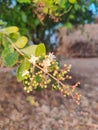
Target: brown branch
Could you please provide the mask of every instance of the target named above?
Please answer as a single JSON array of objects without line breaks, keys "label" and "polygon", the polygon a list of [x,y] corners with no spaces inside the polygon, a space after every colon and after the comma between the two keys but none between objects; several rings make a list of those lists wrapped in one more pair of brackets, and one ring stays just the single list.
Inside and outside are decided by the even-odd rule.
[{"label": "brown branch", "polygon": [[17,52],[24,57],[25,56],[23,52],[19,51],[21,50],[16,47],[16,46],[8,36],[6,36],[6,38],[12,45],[14,49],[16,49]]}]

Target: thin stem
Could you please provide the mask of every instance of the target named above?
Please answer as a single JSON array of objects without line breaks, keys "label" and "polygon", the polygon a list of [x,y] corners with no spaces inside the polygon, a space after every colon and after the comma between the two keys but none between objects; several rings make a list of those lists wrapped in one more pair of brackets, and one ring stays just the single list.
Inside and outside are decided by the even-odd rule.
[{"label": "thin stem", "polygon": [[65,11],[61,14],[58,16],[62,16],[67,13],[72,9],[72,6],[70,6],[68,10]]},{"label": "thin stem", "polygon": [[12,41],[7,35],[6,38],[12,45],[14,49],[15,48],[18,53],[24,57],[25,56],[23,52],[19,51],[21,50],[17,48],[15,44],[14,45]]}]

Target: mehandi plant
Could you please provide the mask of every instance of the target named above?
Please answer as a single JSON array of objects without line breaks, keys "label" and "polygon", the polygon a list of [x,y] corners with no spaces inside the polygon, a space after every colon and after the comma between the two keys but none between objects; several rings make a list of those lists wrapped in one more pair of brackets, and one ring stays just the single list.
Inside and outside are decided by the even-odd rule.
[{"label": "mehandi plant", "polygon": [[[57,62],[56,57],[53,53],[49,53],[49,54],[46,53],[46,49],[43,43],[41,43],[38,45],[30,45],[28,44],[29,40],[26,36],[21,36],[20,31],[19,33],[19,28],[15,26],[11,26],[9,27],[1,27],[0,30],[0,60],[1,64],[7,67],[16,67],[16,73],[17,79],[18,81],[22,81],[24,85],[24,90],[28,93],[29,93],[34,90],[42,90],[51,87],[52,90],[57,90],[66,97],[67,96],[71,96],[74,101],[78,104],[79,104],[80,98],[80,94],[76,91],[76,87],[77,87],[79,83],[78,82],[74,85],[72,85],[64,84],[65,80],[72,78],[68,74],[72,66],[64,64],[63,70],[62,68],[61,70],[59,62]],[[62,2],[55,0],[33,0],[33,4],[36,11],[35,13],[42,23],[43,23],[44,18],[41,16],[45,16],[44,17],[48,14],[51,18],[57,22],[62,15],[62,11],[63,9],[65,14],[66,13],[67,13],[64,9],[65,5],[67,1],[66,0],[62,0]],[[18,0],[18,2],[22,2],[29,3],[32,1],[30,0]],[[76,0],[70,0],[68,1],[72,4],[76,2]],[[1,23],[2,25],[2,20]]]},{"label": "mehandi plant", "polygon": [[27,44],[28,42],[28,38],[20,35],[18,27],[14,26],[10,26],[12,27],[5,27],[7,28],[0,29],[0,49],[1,53],[0,58],[1,58],[1,62],[4,66],[11,67],[16,66],[18,67],[16,73],[17,79],[18,81],[22,81],[24,85],[24,90],[28,93],[29,93],[34,90],[41,89],[45,89],[49,86],[51,86],[51,88],[55,90],[59,90],[65,97],[67,96],[71,96],[75,101],[75,102],[79,104],[80,96],[76,91],[76,87],[78,86],[78,83],[72,86],[64,84],[64,80],[72,78],[68,74],[72,66],[64,64],[64,68],[62,69],[61,70],[59,62],[57,62],[56,57],[53,53],[46,54],[46,50],[44,45],[45,44],[41,43],[38,45],[31,45]]}]

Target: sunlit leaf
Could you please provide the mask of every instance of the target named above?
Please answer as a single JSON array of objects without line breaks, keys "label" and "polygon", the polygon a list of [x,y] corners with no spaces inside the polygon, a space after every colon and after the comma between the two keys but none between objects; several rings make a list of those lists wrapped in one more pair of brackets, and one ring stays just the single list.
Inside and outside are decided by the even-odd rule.
[{"label": "sunlit leaf", "polygon": [[74,4],[78,1],[76,0],[70,0],[68,1],[72,4]]},{"label": "sunlit leaf", "polygon": [[16,0],[20,3],[30,3],[32,1],[30,0]]},{"label": "sunlit leaf", "polygon": [[24,48],[28,41],[27,37],[23,36],[19,38],[15,43],[15,45],[19,48]]},{"label": "sunlit leaf", "polygon": [[35,53],[36,51],[37,45],[32,45],[23,49],[21,49],[22,52],[28,56],[34,55],[35,57]]},{"label": "sunlit leaf", "polygon": [[35,54],[37,56],[45,56],[46,54],[46,49],[44,44],[42,43],[41,43],[37,46]]},{"label": "sunlit leaf", "polygon": [[19,28],[15,26],[13,26],[5,28],[6,32],[9,34],[18,32]]}]

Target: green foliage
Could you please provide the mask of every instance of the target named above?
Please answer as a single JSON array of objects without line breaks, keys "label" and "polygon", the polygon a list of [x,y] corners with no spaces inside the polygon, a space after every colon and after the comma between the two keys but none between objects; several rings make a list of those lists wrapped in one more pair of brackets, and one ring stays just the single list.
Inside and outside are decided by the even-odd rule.
[{"label": "green foliage", "polygon": [[5,48],[2,52],[3,65],[4,64],[6,66],[10,66],[10,67],[16,64],[18,60],[18,53],[14,51],[14,47],[13,49],[11,45],[9,45],[6,47]]},{"label": "green foliage", "polygon": [[46,49],[44,44],[42,43],[38,44],[40,45],[32,45],[27,47],[23,49],[21,49],[22,52],[28,56],[34,55],[35,56],[45,56],[46,54]]},{"label": "green foliage", "polygon": [[9,35],[9,34],[18,32],[19,28],[15,26],[11,27],[9,27],[5,28],[6,33]]},{"label": "green foliage", "polygon": [[29,57],[32,55],[36,56],[34,55],[36,55],[36,51],[37,45],[33,45],[29,46],[23,49],[21,49],[22,52]]},{"label": "green foliage", "polygon": [[[94,0],[87,1],[83,0],[78,0],[76,1],[78,2],[74,3],[76,0],[72,0],[68,1],[69,0],[20,0],[16,1],[16,4],[12,6],[12,0],[11,0],[7,2],[6,1],[2,2],[0,2],[0,19],[5,21],[7,22],[7,26],[18,26],[20,29],[21,34],[24,35],[28,36],[28,37],[31,41],[32,39],[34,44],[44,43],[47,45],[51,44],[50,43],[50,38],[53,33],[54,35],[55,28],[53,28],[59,24],[59,23],[65,26],[69,25],[65,23],[70,23],[70,25],[73,25],[84,24],[86,20],[88,23],[92,22],[93,18],[92,11],[91,12],[88,8],[91,3],[94,3],[97,7],[98,5]],[[48,31],[48,35],[45,35],[46,30]],[[70,4],[70,1],[72,2]],[[42,25],[43,23],[43,27]]]},{"label": "green foliage", "polygon": [[14,48],[10,45],[6,46],[2,51],[2,56],[1,54],[2,58],[6,57],[6,55],[10,54],[8,53],[13,53],[14,52]]},{"label": "green foliage", "polygon": [[35,56],[45,56],[46,54],[46,49],[44,44],[42,43],[40,43],[37,47],[35,52]]},{"label": "green foliage", "polygon": [[17,0],[17,2],[22,3],[30,3],[32,1],[30,0]]},{"label": "green foliage", "polygon": [[70,0],[68,1],[72,4],[74,4],[78,1],[76,0]]},{"label": "green foliage", "polygon": [[19,66],[17,70],[17,79],[18,81],[22,81],[24,78],[22,75],[24,71],[28,70],[30,67],[30,62],[26,59],[25,58]]},{"label": "green foliage", "polygon": [[3,62],[5,66],[10,66],[10,67],[16,64],[18,60],[18,53],[16,52],[10,53],[10,52],[6,54],[7,55],[3,57]]},{"label": "green foliage", "polygon": [[26,45],[28,41],[27,37],[23,36],[19,38],[15,43],[15,45],[19,48],[24,48]]}]

